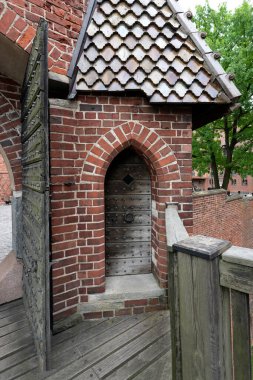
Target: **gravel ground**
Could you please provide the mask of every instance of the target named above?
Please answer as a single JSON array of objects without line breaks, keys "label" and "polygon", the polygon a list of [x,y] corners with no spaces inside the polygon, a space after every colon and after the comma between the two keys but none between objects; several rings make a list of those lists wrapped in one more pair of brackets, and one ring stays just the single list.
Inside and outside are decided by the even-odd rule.
[{"label": "gravel ground", "polygon": [[11,209],[11,205],[0,205],[0,261],[2,261],[7,254],[11,251],[12,247],[12,226]]}]

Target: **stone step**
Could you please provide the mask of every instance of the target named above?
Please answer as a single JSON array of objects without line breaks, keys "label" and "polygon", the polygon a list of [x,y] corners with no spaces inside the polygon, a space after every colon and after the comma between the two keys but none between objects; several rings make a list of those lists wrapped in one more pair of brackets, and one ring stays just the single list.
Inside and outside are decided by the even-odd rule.
[{"label": "stone step", "polygon": [[108,300],[126,300],[157,297],[164,296],[165,294],[165,289],[161,289],[154,278],[153,274],[140,274],[138,275],[114,276],[106,278],[106,290],[104,293],[98,294],[89,295],[89,303]]},{"label": "stone step", "polygon": [[166,308],[167,305],[166,290],[159,287],[153,275],[151,274],[143,274],[139,275],[115,276],[106,278],[106,290],[104,293],[100,294],[89,295],[89,302],[85,303],[79,304],[78,308],[78,312],[85,317],[98,318],[104,316],[103,312],[112,312],[112,316],[123,315],[129,315],[140,312],[152,311]]}]

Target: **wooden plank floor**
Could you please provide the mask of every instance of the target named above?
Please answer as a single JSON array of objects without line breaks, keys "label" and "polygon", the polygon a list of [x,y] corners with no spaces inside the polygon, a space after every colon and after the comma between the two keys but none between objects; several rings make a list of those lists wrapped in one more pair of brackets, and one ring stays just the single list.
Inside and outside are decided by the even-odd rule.
[{"label": "wooden plank floor", "polygon": [[54,380],[99,380],[103,379],[114,380],[124,380],[128,379],[145,380],[153,379],[160,380],[172,380],[169,322],[169,312],[150,313],[127,317],[123,317],[93,321],[85,321],[80,324],[54,336],[52,342],[52,370],[42,375],[38,372],[37,362],[31,334],[25,315],[22,301],[18,300],[8,304],[0,306],[0,380],[18,379],[23,380],[39,380],[43,379]]}]

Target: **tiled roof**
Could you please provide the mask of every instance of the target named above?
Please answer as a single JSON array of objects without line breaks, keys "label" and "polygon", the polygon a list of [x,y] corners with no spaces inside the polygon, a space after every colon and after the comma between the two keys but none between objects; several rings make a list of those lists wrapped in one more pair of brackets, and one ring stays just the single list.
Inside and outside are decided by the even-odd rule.
[{"label": "tiled roof", "polygon": [[97,91],[122,92],[134,90],[140,90],[149,98],[151,103],[211,103],[228,104],[235,101],[240,95],[230,76],[224,72],[217,59],[217,55],[211,51],[205,42],[203,33],[199,33],[189,18],[189,13],[182,12],[176,0],[100,0],[96,5],[93,0],[93,12],[86,16],[85,27],[79,49],[73,60],[70,75],[74,72],[73,68],[77,65],[76,75],[73,79],[73,91]]}]

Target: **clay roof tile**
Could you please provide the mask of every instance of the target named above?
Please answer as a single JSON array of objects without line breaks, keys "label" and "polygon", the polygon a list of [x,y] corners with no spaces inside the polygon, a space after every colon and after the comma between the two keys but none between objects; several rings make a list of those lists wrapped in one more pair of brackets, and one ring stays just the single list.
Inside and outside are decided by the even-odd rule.
[{"label": "clay roof tile", "polygon": [[151,103],[176,103],[187,102],[192,104],[205,102],[210,103],[233,103],[241,94],[219,63],[216,56],[205,42],[203,33],[199,33],[193,23],[189,18],[189,14],[182,11],[180,7],[180,1],[172,0],[102,0],[98,2],[92,0],[84,20],[84,25],[80,35],[70,68],[69,74],[72,78],[72,93],[85,90],[94,91],[99,90],[108,91],[141,90],[149,98]]}]

